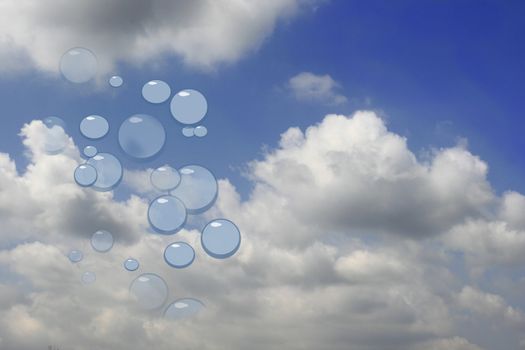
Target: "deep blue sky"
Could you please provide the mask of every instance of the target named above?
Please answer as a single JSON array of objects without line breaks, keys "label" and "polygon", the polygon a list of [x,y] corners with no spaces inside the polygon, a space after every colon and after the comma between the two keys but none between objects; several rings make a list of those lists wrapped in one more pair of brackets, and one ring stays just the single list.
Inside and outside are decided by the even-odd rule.
[{"label": "deep blue sky", "polygon": [[[469,139],[469,149],[489,163],[489,177],[498,192],[510,189],[525,192],[525,162],[522,155],[525,148],[523,113],[525,65],[525,1],[467,1],[449,0],[346,1],[340,0],[321,6],[316,12],[302,15],[289,23],[282,23],[257,51],[231,65],[218,67],[214,72],[203,72],[186,67],[175,57],[169,57],[161,68],[121,66],[114,72],[124,77],[125,85],[119,89],[108,87],[96,90],[89,86],[80,86],[34,72],[21,76],[0,78],[3,123],[0,133],[0,151],[11,153],[23,168],[22,145],[17,133],[24,122],[52,115],[62,117],[68,124],[68,131],[80,146],[94,144],[102,151],[110,151],[122,156],[116,145],[116,133],[122,120],[134,113],[147,113],[162,119],[169,134],[167,147],[161,157],[152,162],[139,164],[123,161],[127,167],[153,167],[167,162],[175,166],[193,163],[206,165],[220,177],[228,177],[246,196],[250,184],[239,174],[247,161],[260,157],[262,145],[275,146],[280,134],[291,126],[307,127],[320,121],[325,114],[334,112],[348,114],[359,108],[374,108],[385,113],[391,130],[408,137],[410,147],[417,155],[422,148],[453,146],[458,136]],[[143,100],[140,94],[141,86],[150,79],[162,79],[170,84],[174,92],[184,88],[194,88],[206,94],[210,112],[203,123],[210,132],[205,139],[185,139],[169,113],[169,103],[154,106]],[[296,101],[283,87],[288,79],[302,71],[330,75],[342,85],[341,92],[351,100],[346,105],[334,106]],[[78,134],[78,125],[83,116],[100,113],[110,121],[112,129],[106,140],[90,143]]]}]

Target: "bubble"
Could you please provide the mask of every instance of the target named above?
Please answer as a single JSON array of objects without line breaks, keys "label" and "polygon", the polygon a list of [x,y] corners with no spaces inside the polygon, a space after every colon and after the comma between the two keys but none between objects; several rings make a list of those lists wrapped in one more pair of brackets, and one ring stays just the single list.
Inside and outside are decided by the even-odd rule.
[{"label": "bubble", "polygon": [[173,267],[178,268],[183,268],[187,267],[193,263],[195,257],[195,253],[192,247],[188,244],[184,242],[176,242],[167,246],[164,252],[164,258],[167,264]]},{"label": "bubble", "polygon": [[96,115],[91,115],[86,117],[81,121],[80,126],[80,130],[83,136],[90,139],[99,139],[103,137],[108,133],[109,129],[109,123],[104,117]]},{"label": "bubble", "polygon": [[67,80],[74,83],[84,83],[92,79],[96,75],[97,69],[97,60],[94,54],[88,49],[77,47],[78,48],[73,48],[64,53],[60,61],[60,71]]},{"label": "bubble", "polygon": [[92,185],[96,182],[97,178],[97,173],[96,169],[92,166],[88,164],[83,164],[78,166],[75,170],[74,174],[74,178],[77,184],[83,187],[88,187]]},{"label": "bubble", "polygon": [[84,155],[89,158],[94,157],[98,152],[97,148],[93,146],[86,146],[83,151]]},{"label": "bubble", "polygon": [[171,190],[175,188],[180,182],[181,177],[178,170],[166,165],[156,169],[151,173],[150,180],[153,186],[160,191],[166,192]]},{"label": "bubble", "polygon": [[78,250],[71,250],[68,255],[69,260],[73,263],[75,263],[79,262],[83,259],[83,255],[82,251]]},{"label": "bubble", "polygon": [[206,136],[208,132],[206,127],[204,126],[197,126],[194,130],[194,132],[195,136],[200,137],[202,137]]},{"label": "bubble", "polygon": [[172,116],[179,122],[185,124],[193,124],[197,123],[203,119],[207,112],[207,102],[204,96],[199,91],[188,89],[179,92],[172,98],[170,108]]},{"label": "bubble", "polygon": [[205,251],[211,256],[218,259],[223,259],[232,256],[239,249],[241,238],[239,230],[233,222],[225,219],[218,219],[212,221],[206,225],[202,232],[201,239],[201,243]]},{"label": "bubble", "polygon": [[130,289],[130,294],[141,308],[147,310],[152,310],[160,308],[166,302],[168,294],[168,287],[165,281],[158,275],[151,273],[146,273],[139,276],[131,282]]},{"label": "bubble", "polygon": [[116,75],[111,77],[110,76],[109,82],[110,86],[117,88],[123,85],[123,81],[122,77]]},{"label": "bubble", "polygon": [[181,201],[176,197],[165,195],[166,196],[161,196],[153,200],[150,204],[148,210],[148,219],[151,226],[158,232],[164,234],[173,234],[179,231],[184,225],[186,221],[186,209]]},{"label": "bubble", "polygon": [[91,284],[95,282],[96,280],[96,275],[94,272],[90,271],[86,271],[81,275],[81,279],[82,283],[87,284]]},{"label": "bubble", "polygon": [[166,82],[159,80],[153,80],[148,82],[143,86],[142,90],[142,94],[145,100],[151,103],[155,103],[156,104],[164,102],[169,98],[171,94],[171,90],[169,86]]},{"label": "bubble", "polygon": [[119,143],[124,152],[133,158],[144,159],[150,158],[158,154],[165,144],[166,134],[164,127],[158,120],[151,116],[143,114],[136,114],[126,119],[120,126],[118,137]]},{"label": "bubble", "polygon": [[194,316],[203,310],[205,306],[202,302],[196,299],[192,298],[183,298],[175,301],[167,307],[164,313],[164,317],[168,319],[175,320],[179,320],[188,318]]},{"label": "bubble", "polygon": [[126,270],[131,271],[136,271],[139,267],[139,263],[136,259],[132,258],[129,258],[124,261],[124,266]]},{"label": "bubble", "polygon": [[43,122],[46,127],[46,132],[45,136],[44,149],[47,154],[54,155],[61,153],[66,147],[68,143],[68,136],[65,131],[65,122],[61,119],[57,117],[52,116],[44,119]]},{"label": "bubble", "polygon": [[96,169],[97,175],[97,179],[93,186],[94,189],[100,191],[109,191],[116,187],[120,182],[122,178],[123,172],[122,167],[120,161],[116,157],[111,154],[107,153],[99,153],[88,160],[86,164],[92,165]]},{"label": "bubble", "polygon": [[191,137],[194,136],[194,128],[192,127],[184,127],[182,130],[182,132],[183,136],[187,137]]},{"label": "bubble", "polygon": [[110,251],[113,246],[114,240],[113,236],[110,232],[103,230],[99,230],[93,234],[91,240],[91,244],[94,250],[98,252],[104,253]]},{"label": "bubble", "polygon": [[201,166],[195,165],[188,165],[179,170],[181,176],[181,182],[170,194],[180,199],[184,204],[189,214],[198,214],[210,208],[217,197],[218,189],[217,182],[213,174],[207,169]]}]

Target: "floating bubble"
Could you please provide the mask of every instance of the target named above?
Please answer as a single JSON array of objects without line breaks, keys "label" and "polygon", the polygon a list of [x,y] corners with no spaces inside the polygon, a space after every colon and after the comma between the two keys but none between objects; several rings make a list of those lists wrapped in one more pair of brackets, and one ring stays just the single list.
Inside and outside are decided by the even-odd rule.
[{"label": "floating bubble", "polygon": [[81,121],[80,126],[80,130],[83,136],[90,139],[99,139],[103,137],[108,133],[109,129],[109,123],[104,117],[96,115],[91,115],[86,117]]},{"label": "floating bubble", "polygon": [[110,251],[113,246],[114,240],[113,236],[110,232],[103,230],[99,230],[93,234],[91,240],[91,244],[94,250],[98,252],[104,253]]},{"label": "floating bubble", "polygon": [[139,267],[139,263],[136,259],[132,258],[129,258],[124,261],[124,266],[126,270],[131,271],[136,271]]},{"label": "floating bubble", "polygon": [[151,158],[161,151],[165,143],[166,135],[164,127],[158,120],[151,116],[143,114],[136,114],[126,119],[120,126],[118,137],[119,143],[122,149],[130,156],[134,158],[143,159]]},{"label": "floating bubble", "polygon": [[75,263],[79,262],[83,259],[83,255],[82,251],[78,250],[71,250],[68,255],[69,260],[73,263]]},{"label": "floating bubble", "polygon": [[75,170],[74,174],[74,178],[77,184],[83,187],[88,187],[92,185],[96,182],[97,178],[97,173],[96,169],[92,166],[88,164],[83,164],[78,166]]},{"label": "floating bubble", "polygon": [[93,146],[86,146],[83,151],[84,155],[89,158],[94,157],[98,152],[97,148]]},{"label": "floating bubble", "polygon": [[147,310],[152,310],[160,308],[166,302],[168,294],[168,287],[165,281],[158,275],[151,273],[146,273],[139,276],[131,282],[130,289],[130,294],[141,308]]},{"label": "floating bubble", "polygon": [[91,284],[95,282],[96,280],[96,275],[94,272],[90,271],[86,271],[81,275],[81,279],[82,283],[87,284]]},{"label": "floating bubble", "polygon": [[194,135],[198,137],[202,137],[206,136],[208,132],[206,127],[204,126],[197,126],[194,130]]},{"label": "floating bubble", "polygon": [[109,82],[110,86],[117,88],[123,85],[123,81],[122,77],[116,75],[111,77],[110,76]]},{"label": "floating bubble", "polygon": [[164,317],[168,319],[175,320],[179,320],[188,318],[194,316],[203,310],[205,306],[202,302],[196,299],[192,298],[183,298],[175,301],[167,307],[164,313]]},{"label": "floating bubble", "polygon": [[43,122],[47,129],[46,130],[44,146],[44,149],[47,154],[54,155],[61,153],[66,147],[68,143],[68,136],[65,131],[65,123],[61,118],[51,116],[44,119]]},{"label": "floating bubble", "polygon": [[151,226],[158,232],[164,234],[173,234],[179,231],[184,225],[186,221],[186,209],[181,201],[176,197],[165,195],[166,196],[161,196],[153,200],[150,204],[148,210],[148,219]]},{"label": "floating bubble", "polygon": [[173,189],[170,194],[180,199],[184,204],[189,214],[197,214],[209,209],[217,198],[218,188],[217,182],[213,174],[207,169],[201,166],[195,165],[188,165],[179,170],[181,176],[181,181],[177,188]]},{"label": "floating bubble", "polygon": [[203,119],[207,112],[207,102],[204,96],[198,91],[190,89],[186,89],[179,92],[172,98],[170,108],[172,116],[179,122],[185,124],[193,124],[197,123]]},{"label": "floating bubble", "polygon": [[191,137],[194,136],[194,128],[192,127],[184,127],[182,130],[182,132],[183,136],[187,137]]},{"label": "floating bubble", "polygon": [[160,191],[166,192],[176,188],[179,183],[181,178],[179,172],[175,169],[169,166],[165,165],[156,169],[151,173],[150,180],[153,186]]},{"label": "floating bubble", "polygon": [[96,169],[97,175],[97,181],[93,184],[93,188],[98,191],[110,191],[119,184],[122,178],[123,172],[122,167],[120,161],[116,157],[111,154],[107,153],[99,153],[88,160],[86,164],[92,165]]},{"label": "floating bubble", "polygon": [[156,104],[164,102],[169,98],[171,94],[171,90],[169,86],[166,82],[159,80],[153,80],[148,82],[143,86],[142,90],[142,94],[145,100],[151,103],[155,103]]},{"label": "floating bubble", "polygon": [[164,258],[167,264],[173,267],[178,268],[183,268],[187,267],[192,264],[195,258],[195,253],[193,248],[188,244],[184,242],[176,242],[167,246],[164,252]]},{"label": "floating bubble", "polygon": [[231,221],[224,219],[218,219],[212,221],[206,225],[202,232],[201,239],[201,243],[205,251],[211,256],[218,259],[223,259],[232,256],[239,249],[241,238],[240,233],[236,225]]},{"label": "floating bubble", "polygon": [[88,49],[77,47],[78,48],[73,48],[64,53],[60,61],[60,71],[67,80],[74,83],[84,83],[92,79],[96,75],[97,69],[97,60],[94,54]]}]

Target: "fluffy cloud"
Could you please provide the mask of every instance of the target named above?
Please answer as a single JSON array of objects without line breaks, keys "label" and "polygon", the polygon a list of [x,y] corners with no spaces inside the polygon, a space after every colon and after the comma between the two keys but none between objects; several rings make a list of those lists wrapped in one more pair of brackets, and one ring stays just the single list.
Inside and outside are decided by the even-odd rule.
[{"label": "fluffy cloud", "polygon": [[308,72],[302,72],[289,79],[288,83],[288,87],[295,97],[300,100],[311,101],[311,100],[334,105],[341,104],[347,102],[347,98],[337,92],[341,86],[329,75],[318,75]]}]

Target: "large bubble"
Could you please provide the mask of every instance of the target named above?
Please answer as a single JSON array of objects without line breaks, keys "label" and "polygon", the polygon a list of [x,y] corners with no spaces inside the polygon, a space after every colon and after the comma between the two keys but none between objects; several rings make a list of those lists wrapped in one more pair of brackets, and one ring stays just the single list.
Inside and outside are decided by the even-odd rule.
[{"label": "large bubble", "polygon": [[188,244],[184,242],[176,242],[167,246],[164,252],[164,258],[167,264],[173,267],[178,268],[183,268],[187,267],[192,264],[195,258],[195,253],[192,247]]},{"label": "large bubble", "polygon": [[202,311],[206,306],[200,301],[196,299],[192,298],[182,298],[175,301],[169,305],[166,309],[164,313],[164,317],[168,319],[175,320],[180,320],[192,317]]},{"label": "large bubble", "polygon": [[181,201],[175,197],[166,195],[154,199],[150,204],[148,210],[148,219],[150,224],[153,228],[156,231],[163,234],[173,234],[179,231],[184,225],[186,221],[186,209]]},{"label": "large bubble", "polygon": [[139,267],[139,262],[135,259],[133,258],[129,258],[124,261],[124,268],[129,271],[136,271]]},{"label": "large bubble", "polygon": [[111,154],[107,153],[100,153],[91,158],[86,162],[95,168],[97,173],[97,179],[92,187],[96,190],[101,191],[109,191],[116,187],[120,182],[122,178],[123,172],[122,167],[120,161],[116,157]]},{"label": "large bubble", "polygon": [[68,136],[65,131],[66,126],[64,121],[60,118],[52,116],[44,119],[43,122],[46,127],[45,139],[44,144],[44,150],[47,154],[54,155],[61,153],[66,147],[68,143]]},{"label": "large bubble", "polygon": [[126,119],[120,126],[118,137],[119,143],[124,152],[133,158],[142,159],[147,159],[152,157],[159,153],[165,144],[166,134],[164,127],[158,120],[151,116],[144,114],[136,114]]},{"label": "large bubble", "polygon": [[88,164],[83,164],[78,166],[75,170],[74,174],[74,178],[77,184],[83,187],[88,187],[92,185],[96,182],[97,178],[97,173],[96,169],[92,166]]},{"label": "large bubble", "polygon": [[80,126],[80,130],[83,136],[90,139],[99,139],[103,137],[108,133],[109,129],[109,124],[107,120],[103,117],[98,115],[91,115],[86,117],[81,121]]},{"label": "large bubble", "polygon": [[163,306],[167,299],[168,295],[168,287],[165,281],[158,275],[151,273],[146,273],[139,276],[131,282],[130,289],[130,293],[132,297],[142,309],[149,310],[154,310]]},{"label": "large bubble", "polygon": [[159,80],[153,80],[148,82],[143,86],[142,90],[142,94],[145,100],[151,103],[155,103],[156,104],[164,102],[169,98],[171,94],[171,90],[169,86],[166,82]]},{"label": "large bubble", "polygon": [[60,71],[67,80],[74,83],[84,83],[92,79],[97,74],[97,60],[94,54],[88,49],[77,47],[78,48],[73,48],[64,53],[60,61]]},{"label": "large bubble", "polygon": [[172,98],[170,108],[172,116],[179,122],[183,124],[195,124],[202,120],[206,115],[208,107],[206,99],[198,90],[187,89],[179,92]]},{"label": "large bubble", "polygon": [[104,230],[100,230],[95,232],[92,236],[91,240],[91,244],[94,250],[98,252],[104,253],[109,251],[113,247],[114,241],[113,235],[109,232]]},{"label": "large bubble", "polygon": [[202,232],[201,239],[201,243],[205,251],[211,256],[218,259],[223,259],[232,256],[239,248],[241,240],[241,235],[236,225],[231,221],[224,219],[218,219],[212,221],[206,225]]},{"label": "large bubble", "polygon": [[153,186],[160,191],[165,192],[169,191],[177,187],[180,182],[181,178],[179,172],[175,169],[169,166],[165,165],[156,169],[151,173],[150,180]]},{"label": "large bubble", "polygon": [[190,214],[198,214],[210,208],[213,204],[217,197],[218,191],[218,187],[216,179],[212,173],[207,169],[201,166],[195,165],[189,165],[180,169],[179,172],[181,175],[181,182],[175,189],[171,191],[171,195],[175,196],[181,200]]}]

